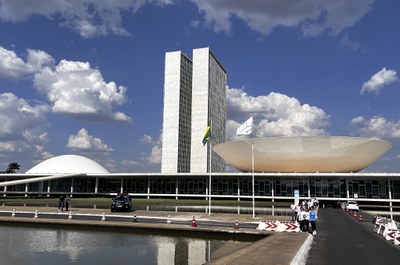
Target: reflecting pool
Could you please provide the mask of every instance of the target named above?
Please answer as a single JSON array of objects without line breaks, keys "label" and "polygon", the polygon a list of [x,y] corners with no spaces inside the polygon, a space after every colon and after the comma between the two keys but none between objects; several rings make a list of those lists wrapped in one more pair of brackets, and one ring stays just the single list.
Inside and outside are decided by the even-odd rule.
[{"label": "reflecting pool", "polygon": [[86,230],[71,228],[63,228],[18,226],[0,225],[0,265],[11,265],[54,265],[73,264],[77,265],[128,264],[201,264],[252,243],[247,241],[224,240],[220,238],[211,238],[213,239],[140,234],[124,231],[112,231]]}]

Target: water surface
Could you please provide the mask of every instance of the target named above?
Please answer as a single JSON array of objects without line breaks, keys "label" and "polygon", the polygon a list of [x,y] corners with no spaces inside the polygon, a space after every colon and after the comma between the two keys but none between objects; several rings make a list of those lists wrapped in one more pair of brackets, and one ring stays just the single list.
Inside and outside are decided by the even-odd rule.
[{"label": "water surface", "polygon": [[250,244],[250,242],[242,242],[220,239],[211,239],[155,235],[137,234],[129,232],[116,232],[75,229],[30,227],[26,226],[0,226],[0,265],[54,265],[73,264],[77,265],[128,264],[202,264],[212,259]]}]

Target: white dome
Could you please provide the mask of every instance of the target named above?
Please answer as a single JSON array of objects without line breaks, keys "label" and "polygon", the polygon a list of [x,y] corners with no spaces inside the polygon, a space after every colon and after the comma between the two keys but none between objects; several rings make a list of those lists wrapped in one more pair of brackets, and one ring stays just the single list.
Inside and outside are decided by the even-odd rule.
[{"label": "white dome", "polygon": [[26,174],[61,174],[90,173],[94,174],[101,173],[110,173],[105,168],[96,162],[88,158],[82,156],[76,155],[63,155],[54,157],[44,161],[35,166],[26,172]]},{"label": "white dome", "polygon": [[253,139],[232,141],[219,144],[213,147],[213,150],[226,161],[236,168],[244,172],[252,172],[252,156],[251,147],[253,142],[254,152],[254,172],[261,172],[357,172],[365,168],[374,162],[387,151],[391,148],[391,144],[381,140],[355,137],[333,136],[313,136],[308,137],[274,137]]}]

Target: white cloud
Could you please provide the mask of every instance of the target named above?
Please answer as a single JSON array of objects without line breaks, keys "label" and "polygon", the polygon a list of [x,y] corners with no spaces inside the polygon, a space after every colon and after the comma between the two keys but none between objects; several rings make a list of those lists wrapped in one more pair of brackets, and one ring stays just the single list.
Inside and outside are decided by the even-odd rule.
[{"label": "white cloud", "polygon": [[118,35],[126,36],[131,34],[122,26],[122,12],[137,12],[143,6],[149,3],[162,6],[173,3],[173,0],[122,0],[118,1],[100,0],[83,0],[79,1],[71,0],[37,0],[33,1],[19,0],[0,0],[0,19],[5,21],[18,22],[25,21],[35,15],[45,16],[49,18],[59,20],[61,25],[72,29],[79,32],[82,37],[87,38],[98,36],[107,35],[111,33]]},{"label": "white cloud", "polygon": [[122,86],[118,86],[113,82],[105,82],[100,71],[96,69],[92,69],[88,62],[80,62],[63,60],[54,68],[46,67],[41,71],[35,74],[34,81],[35,86],[40,92],[44,93],[52,104],[52,112],[61,113],[72,115],[78,118],[85,119],[113,120],[118,121],[130,122],[132,120],[126,114],[119,112],[114,113],[112,109],[113,105],[122,105],[126,100],[126,88]]},{"label": "white cloud", "polygon": [[161,145],[156,145],[152,148],[151,152],[150,157],[149,155],[148,162],[151,164],[161,164],[162,149]]},{"label": "white cloud", "polygon": [[91,135],[90,136],[88,132],[85,128],[81,128],[77,134],[78,135],[70,135],[66,147],[74,150],[87,151],[106,152],[110,152],[114,150],[110,148],[107,145],[102,142],[102,140]]},{"label": "white cloud", "polygon": [[350,121],[350,124],[357,124],[361,123],[365,121],[365,118],[363,116],[359,116],[354,118]]},{"label": "white cloud", "polygon": [[44,105],[31,106],[25,99],[17,98],[13,93],[2,93],[0,97],[0,154],[8,156],[12,156],[16,154],[29,155],[33,157],[38,156],[43,152],[44,146],[48,141],[48,136],[45,130],[47,125],[45,115],[48,110],[48,107]]},{"label": "white cloud", "polygon": [[23,78],[27,75],[32,74],[40,70],[43,66],[50,65],[54,63],[54,59],[50,55],[43,51],[30,49],[27,49],[27,57],[26,61],[19,57],[14,51],[6,49],[0,46],[0,78],[15,79],[19,79]]},{"label": "white cloud", "polygon": [[[162,152],[162,133],[161,133],[158,140],[156,141],[146,142],[153,145],[149,156],[144,160],[153,165],[160,164],[161,164]],[[151,138],[150,136],[149,136],[150,138],[146,137],[148,141]],[[146,134],[145,136],[147,136]]]},{"label": "white cloud", "polygon": [[192,0],[204,15],[204,19],[206,24],[213,27],[216,32],[221,32],[230,33],[231,29],[231,21],[232,17],[239,18],[245,23],[254,31],[267,35],[271,33],[273,29],[280,26],[296,28],[302,30],[304,36],[316,36],[327,30],[332,35],[336,35],[344,29],[352,26],[364,16],[368,12],[372,9],[373,0],[334,1],[326,0],[266,0],[262,1],[256,0],[233,0],[229,1],[221,0]]},{"label": "white cloud", "polygon": [[140,162],[132,160],[125,160],[121,161],[121,164],[124,166],[137,166],[141,165]]},{"label": "white cloud", "polygon": [[358,129],[361,136],[366,137],[389,138],[400,138],[400,120],[396,121],[389,121],[384,118],[384,117],[379,116],[375,116],[368,120],[366,120],[360,124],[360,128]]},{"label": "white cloud", "polygon": [[348,35],[347,33],[341,38],[340,42],[340,46],[350,51],[356,51],[360,49],[360,44],[359,42],[355,40],[351,40]]},{"label": "white cloud", "polygon": [[379,94],[380,90],[381,89],[385,86],[386,86],[398,80],[396,71],[392,70],[388,70],[387,71],[385,67],[384,68],[375,74],[367,81],[363,83],[362,88],[360,92],[362,94],[366,92],[374,92],[375,94]]},{"label": "white cloud", "polygon": [[227,124],[227,139],[235,138],[236,129],[250,116],[254,115],[253,135],[259,137],[268,136],[321,135],[327,134],[324,129],[329,123],[329,117],[322,109],[306,104],[301,105],[299,101],[295,98],[291,98],[282,94],[273,92],[265,96],[252,97],[240,89],[227,89],[227,96],[228,119]]},{"label": "white cloud", "polygon": [[143,143],[148,143],[148,144],[152,143],[153,140],[151,136],[145,134],[145,135],[142,136],[141,141]]}]

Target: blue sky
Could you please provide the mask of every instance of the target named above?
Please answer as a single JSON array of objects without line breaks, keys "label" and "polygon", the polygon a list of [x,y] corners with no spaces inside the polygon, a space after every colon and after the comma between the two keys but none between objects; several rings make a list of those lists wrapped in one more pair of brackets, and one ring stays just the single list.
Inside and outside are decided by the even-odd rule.
[{"label": "blue sky", "polygon": [[111,172],[160,172],[164,69],[164,56],[167,51],[181,50],[191,56],[192,49],[209,46],[226,68],[228,75],[227,103],[228,107],[227,138],[232,140],[237,127],[254,113],[254,134],[259,137],[283,135],[342,135],[376,137],[391,142],[394,148],[365,171],[376,172],[399,172],[400,158],[400,113],[399,108],[400,32],[400,2],[395,0],[359,0],[347,1],[311,0],[246,0],[125,0],[119,1],[97,0],[0,0],[0,168],[5,169],[9,163],[15,161],[21,164],[21,173],[49,157],[65,154],[80,154],[91,158],[105,166]]}]

